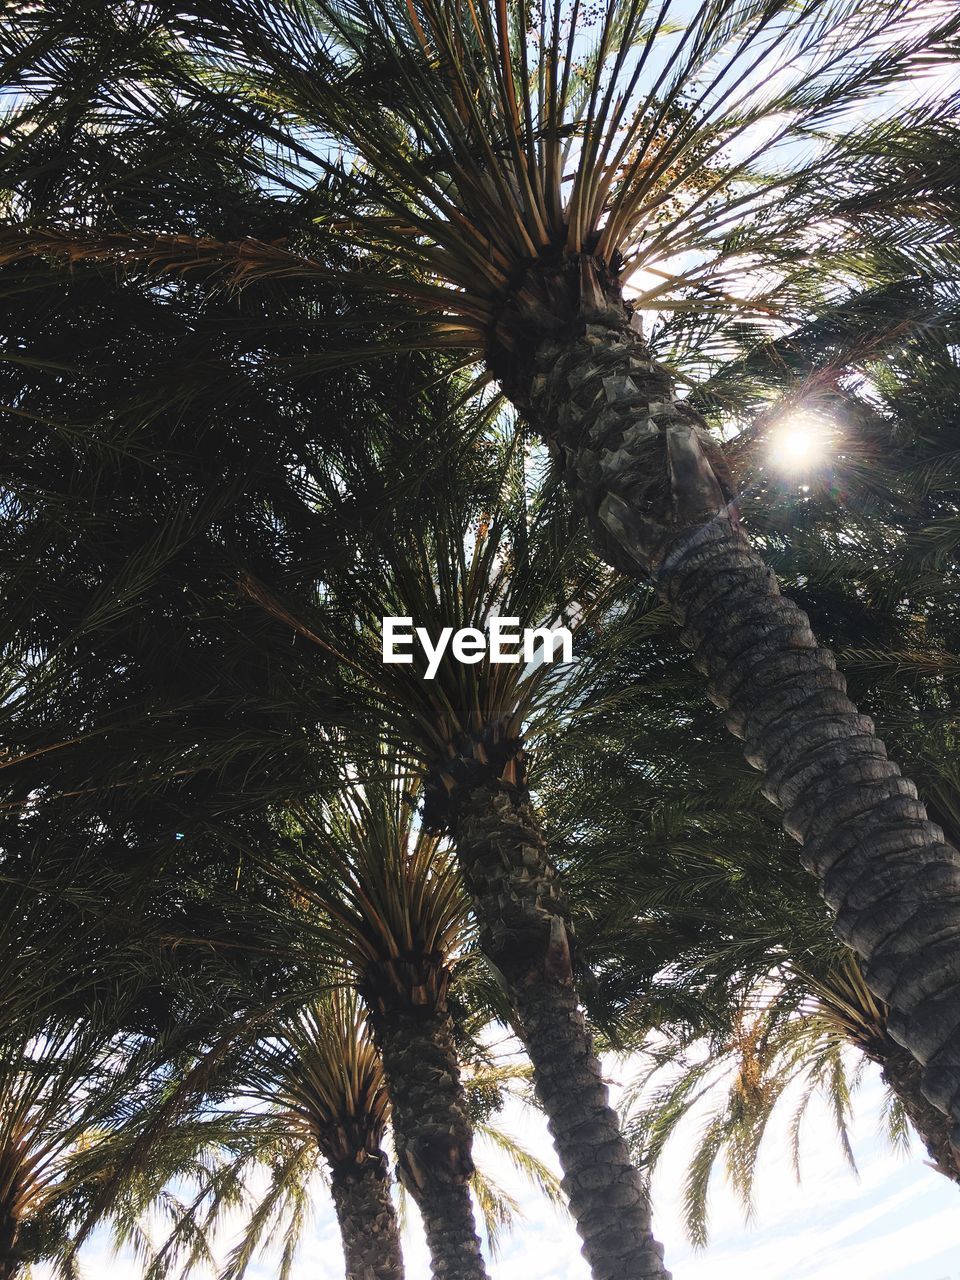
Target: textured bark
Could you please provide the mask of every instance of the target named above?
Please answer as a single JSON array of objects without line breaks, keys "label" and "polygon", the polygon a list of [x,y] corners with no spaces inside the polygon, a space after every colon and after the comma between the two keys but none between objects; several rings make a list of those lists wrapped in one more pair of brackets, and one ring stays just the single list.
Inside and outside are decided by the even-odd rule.
[{"label": "textured bark", "polygon": [[346,1280],[403,1280],[404,1273],[398,1224],[390,1193],[386,1158],[380,1152],[378,1157],[365,1159],[361,1164],[339,1166],[332,1170],[331,1188],[342,1239],[346,1266]]},{"label": "textured bark", "polygon": [[957,1150],[951,1141],[951,1121],[924,1097],[921,1088],[921,1067],[905,1049],[892,1043],[881,1060],[883,1077],[902,1105],[911,1124],[921,1139],[928,1154],[932,1167],[953,1182],[960,1184],[960,1162]]},{"label": "textured bark", "polygon": [[14,1280],[22,1272],[24,1260],[20,1250],[22,1221],[18,1208],[22,1191],[21,1172],[22,1150],[15,1146],[12,1153],[9,1147],[0,1153],[0,1184],[5,1189],[0,1208],[0,1280]]},{"label": "textured bark", "polygon": [[372,1004],[371,1019],[381,1054],[391,1102],[394,1134],[401,1180],[417,1203],[423,1220],[435,1280],[486,1280],[487,1275],[475,1226],[469,1183],[474,1167],[472,1159],[472,1132],[468,1101],[460,1079],[451,1019],[444,1005],[401,1008]]},{"label": "textured bark", "polygon": [[764,794],[785,811],[784,826],[803,846],[802,863],[817,876],[840,938],[859,953],[870,990],[891,1006],[889,1032],[923,1067],[923,1095],[956,1122],[960,1114],[960,857],[928,817],[915,789],[889,758],[871,723],[850,701],[832,655],[818,645],[805,614],[785,596],[739,527],[730,480],[719,448],[695,413],[676,401],[668,374],[652,362],[623,307],[610,295],[560,335],[540,342],[518,398],[537,427],[561,454],[568,482],[583,504],[601,552],[616,566],[638,577],[653,577],[680,624],[732,732],[745,739],[747,760],[765,773]]},{"label": "textured bark", "polygon": [[659,1244],[653,1238],[645,1189],[622,1137],[577,1000],[571,963],[571,936],[557,878],[547,859],[543,836],[523,787],[494,779],[465,790],[456,800],[455,835],[461,863],[477,907],[482,947],[505,980],[516,1007],[520,1032],[534,1069],[534,1079],[563,1170],[563,1185],[594,1280],[669,1280]]}]

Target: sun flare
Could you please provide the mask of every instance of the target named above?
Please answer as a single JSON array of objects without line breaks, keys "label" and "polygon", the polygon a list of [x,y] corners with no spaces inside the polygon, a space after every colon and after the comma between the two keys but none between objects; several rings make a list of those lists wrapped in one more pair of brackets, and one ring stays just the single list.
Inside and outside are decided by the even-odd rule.
[{"label": "sun flare", "polygon": [[807,472],[823,464],[828,458],[831,448],[833,434],[828,421],[823,417],[808,411],[796,411],[782,417],[773,427],[770,436],[770,459],[779,470],[790,473]]}]

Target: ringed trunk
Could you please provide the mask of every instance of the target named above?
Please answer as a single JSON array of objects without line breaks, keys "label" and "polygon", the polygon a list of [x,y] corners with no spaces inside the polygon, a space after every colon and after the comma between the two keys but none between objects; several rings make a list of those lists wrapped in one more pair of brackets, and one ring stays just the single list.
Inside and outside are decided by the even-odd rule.
[{"label": "ringed trunk", "polygon": [[543,836],[524,786],[493,779],[464,789],[454,808],[454,832],[460,861],[476,904],[483,950],[504,977],[516,1008],[519,1032],[533,1066],[536,1091],[545,1112],[564,1175],[563,1186],[594,1280],[669,1280],[661,1247],[652,1234],[646,1190],[638,1170],[632,1164],[578,1003],[572,968],[571,938],[557,877],[548,860]]},{"label": "ringed trunk", "polygon": [[19,1223],[13,1223],[5,1226],[0,1236],[0,1280],[15,1280],[20,1275],[23,1265],[23,1261],[17,1249],[17,1245],[19,1237]]},{"label": "ringed trunk", "polygon": [[[574,259],[540,280],[539,333],[520,351],[520,310],[500,323],[513,350],[489,357],[508,390],[561,458],[567,481],[582,504],[600,551],[617,569],[654,582],[679,623],[731,731],[746,741],[746,759],[765,774],[764,794],[784,811],[784,829],[802,845],[802,863],[817,877],[839,937],[860,955],[869,989],[891,1007],[889,1033],[922,1065],[922,1094],[960,1128],[960,854],[929,819],[915,787],[889,758],[871,723],[850,700],[832,654],[818,644],[805,614],[785,596],[739,526],[733,487],[719,447],[698,415],[677,400],[670,374],[652,360],[606,267],[593,258]],[[541,319],[552,307],[556,319],[551,333]]]},{"label": "ringed trunk", "polygon": [[472,1157],[472,1128],[467,1097],[461,1082],[451,1019],[445,1006],[387,1007],[383,1001],[371,1004],[371,1020],[381,1055],[390,1099],[400,1178],[421,1212],[435,1280],[488,1280],[476,1229],[469,1182],[474,1169]]},{"label": "ringed trunk", "polygon": [[15,1280],[22,1271],[24,1260],[19,1247],[21,1236],[22,1219],[19,1210],[23,1188],[21,1179],[23,1151],[15,1145],[0,1151],[0,1179],[4,1186],[4,1193],[0,1202],[0,1280]]},{"label": "ringed trunk", "polygon": [[928,1154],[931,1167],[955,1183],[960,1184],[960,1162],[957,1151],[951,1140],[951,1121],[928,1101],[921,1091],[921,1067],[905,1049],[891,1042],[888,1049],[879,1060],[883,1077],[901,1104],[912,1126],[920,1138]]},{"label": "ringed trunk", "polygon": [[369,1154],[363,1162],[333,1167],[331,1177],[331,1189],[342,1239],[346,1266],[346,1280],[405,1280],[398,1223],[391,1197],[387,1161],[382,1151],[373,1155]]}]

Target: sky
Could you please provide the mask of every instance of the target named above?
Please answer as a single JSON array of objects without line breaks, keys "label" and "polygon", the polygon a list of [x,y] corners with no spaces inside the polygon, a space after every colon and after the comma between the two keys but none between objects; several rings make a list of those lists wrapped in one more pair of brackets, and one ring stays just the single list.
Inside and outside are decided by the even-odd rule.
[{"label": "sky", "polygon": [[[718,1179],[711,1193],[711,1241],[706,1251],[695,1251],[684,1239],[679,1193],[684,1165],[691,1149],[690,1134],[680,1133],[654,1183],[655,1231],[663,1243],[674,1280],[960,1280],[960,1219],[957,1188],[927,1166],[918,1142],[907,1155],[892,1153],[877,1137],[883,1090],[873,1067],[858,1096],[852,1141],[860,1172],[857,1178],[843,1159],[825,1108],[812,1110],[804,1128],[802,1186],[796,1184],[787,1150],[785,1130],[790,1108],[769,1131],[759,1167],[756,1219],[748,1226],[730,1190]],[[491,1280],[590,1280],[572,1223],[544,1203],[536,1191],[519,1184],[500,1158],[481,1145],[477,1159],[517,1196],[525,1215],[490,1266]],[[336,1223],[327,1197],[321,1188],[315,1222],[304,1239],[292,1280],[343,1280],[343,1265]],[[539,1114],[511,1100],[501,1118],[502,1124],[542,1158],[554,1163],[545,1124]],[[140,1269],[125,1255],[114,1257],[107,1243],[98,1237],[84,1253],[84,1275],[93,1280],[140,1280]],[[429,1275],[428,1257],[416,1212],[411,1209],[404,1238],[407,1280],[425,1280]],[[267,1257],[250,1268],[248,1280],[275,1280],[276,1268]],[[630,1062],[606,1068],[626,1080]],[[35,1280],[52,1280],[51,1270],[40,1267]]]}]

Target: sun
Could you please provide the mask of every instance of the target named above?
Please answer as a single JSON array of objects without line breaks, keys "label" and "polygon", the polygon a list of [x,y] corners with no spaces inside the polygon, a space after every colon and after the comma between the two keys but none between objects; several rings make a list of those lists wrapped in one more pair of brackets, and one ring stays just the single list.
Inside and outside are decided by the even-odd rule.
[{"label": "sun", "polygon": [[807,473],[826,462],[830,454],[833,436],[830,422],[825,417],[809,411],[797,410],[789,413],[778,419],[772,426],[769,438],[769,456],[771,461],[779,470],[789,473]]}]

